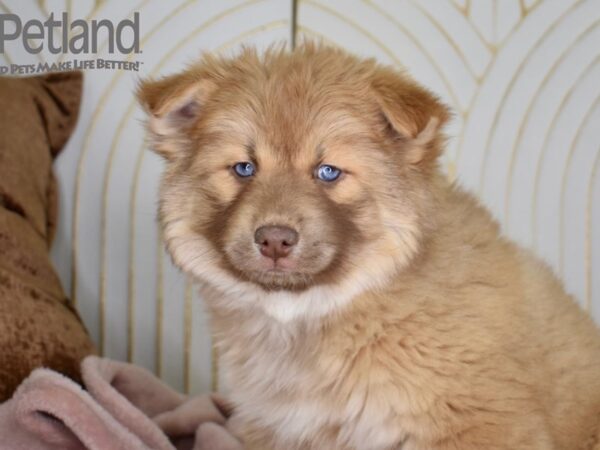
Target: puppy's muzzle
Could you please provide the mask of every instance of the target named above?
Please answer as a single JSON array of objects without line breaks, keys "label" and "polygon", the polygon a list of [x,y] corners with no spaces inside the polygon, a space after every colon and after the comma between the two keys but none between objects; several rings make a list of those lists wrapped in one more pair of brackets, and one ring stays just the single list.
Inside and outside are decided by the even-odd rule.
[{"label": "puppy's muzzle", "polygon": [[256,230],[254,238],[256,244],[258,244],[261,254],[276,261],[277,259],[285,257],[289,255],[299,240],[299,235],[297,231],[287,226],[279,226],[269,225],[260,227]]}]

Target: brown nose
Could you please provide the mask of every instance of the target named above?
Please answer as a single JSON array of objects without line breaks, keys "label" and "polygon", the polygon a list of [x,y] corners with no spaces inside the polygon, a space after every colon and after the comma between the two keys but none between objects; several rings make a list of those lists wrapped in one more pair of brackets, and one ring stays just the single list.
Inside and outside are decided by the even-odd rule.
[{"label": "brown nose", "polygon": [[275,260],[282,257],[289,255],[293,247],[298,241],[298,232],[291,228],[283,226],[260,226],[255,233],[255,241],[260,247],[261,254]]}]

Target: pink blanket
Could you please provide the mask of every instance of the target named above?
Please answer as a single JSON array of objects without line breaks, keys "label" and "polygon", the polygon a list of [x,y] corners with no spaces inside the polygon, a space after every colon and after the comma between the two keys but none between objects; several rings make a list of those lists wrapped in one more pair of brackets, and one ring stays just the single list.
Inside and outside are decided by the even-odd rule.
[{"label": "pink blanket", "polygon": [[216,395],[189,398],[171,389],[146,370],[131,364],[90,356],[82,362],[82,374],[86,390],[64,376],[47,369],[37,369],[23,382],[10,400],[0,405],[0,450],[169,450],[242,450],[243,446],[227,431],[227,421],[230,411],[225,401]]}]

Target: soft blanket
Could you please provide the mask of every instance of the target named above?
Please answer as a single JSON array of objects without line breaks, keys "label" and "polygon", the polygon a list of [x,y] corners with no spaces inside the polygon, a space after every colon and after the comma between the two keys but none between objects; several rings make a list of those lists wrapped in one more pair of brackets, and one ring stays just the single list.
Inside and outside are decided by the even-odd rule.
[{"label": "soft blanket", "polygon": [[184,396],[164,384],[148,371],[134,365],[94,356],[89,356],[82,362],[82,376],[85,389],[59,373],[46,369],[37,369],[22,383],[10,400],[0,405],[0,450],[126,450],[242,450],[243,446],[227,431],[227,418],[231,411],[225,400],[216,395],[192,397]]}]

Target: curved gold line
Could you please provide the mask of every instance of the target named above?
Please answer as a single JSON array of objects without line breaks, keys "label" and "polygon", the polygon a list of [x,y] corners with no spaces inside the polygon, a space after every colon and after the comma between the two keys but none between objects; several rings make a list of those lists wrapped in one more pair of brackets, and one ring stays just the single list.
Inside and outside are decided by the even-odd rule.
[{"label": "curved gold line", "polygon": [[524,18],[527,14],[527,9],[524,0],[519,0],[520,16],[522,18]]},{"label": "curved gold line", "polygon": [[8,53],[6,52],[1,55],[5,58],[5,59],[8,65],[14,64]]},{"label": "curved gold line", "polygon": [[498,43],[498,22],[497,24],[498,18],[498,2],[494,0],[492,0],[493,15],[492,20],[492,32],[491,34],[494,44]]},{"label": "curved gold line", "polygon": [[[144,155],[145,143],[142,143],[138,148],[131,194],[130,223],[130,235],[134,236],[136,219],[135,213],[140,173]],[[272,29],[289,24],[287,20],[278,20],[260,26],[247,31],[224,43],[216,49],[217,52],[222,51],[234,45],[247,37],[269,29]],[[154,74],[160,70],[176,52],[208,27],[205,23],[181,40],[173,47],[169,48],[169,53],[162,58],[153,69],[150,75]],[[133,257],[135,250],[134,239],[131,239],[129,250],[129,282],[130,286],[135,286],[135,267]],[[133,348],[134,342],[134,329],[133,320],[134,306],[131,307],[132,314],[129,324],[128,322],[131,348]],[[134,291],[132,287],[129,292],[129,296],[128,301],[131,306],[135,303]],[[218,380],[213,376],[212,384],[218,387]],[[161,306],[160,320],[162,325],[162,308]],[[184,358],[184,362],[189,368],[189,363]],[[162,259],[163,255],[161,251],[158,256]],[[189,356],[190,352],[187,351],[183,354]],[[216,361],[212,361],[213,367],[217,364]],[[217,354],[213,351],[213,359]],[[127,351],[133,355],[133,350]],[[256,2],[248,2],[251,4]]]},{"label": "curved gold line", "polygon": [[[79,231],[78,225],[79,205],[79,195],[81,188],[81,174],[90,142],[92,131],[95,127],[95,124],[108,99],[108,93],[113,89],[121,75],[117,73],[112,78],[110,82],[101,94],[99,102],[93,113],[90,121],[90,125],[86,130],[80,154],[78,159],[75,183],[72,222],[71,247],[71,272],[70,295],[73,305],[77,306],[77,246]],[[150,0],[144,0],[136,6],[139,7]],[[99,343],[99,350],[102,355],[102,349]],[[104,48],[105,41],[100,48]],[[129,14],[130,14],[135,10],[131,10]]]},{"label": "curved gold line", "polygon": [[534,0],[534,3],[528,8],[526,8],[527,12],[530,12],[538,6],[541,2],[540,0]]},{"label": "curved gold line", "polygon": [[[357,30],[378,46],[399,67],[405,67],[403,63],[395,56],[395,54],[374,35],[351,19],[343,15],[336,10],[311,0],[304,0],[303,3],[308,4],[316,8],[328,13],[349,25]],[[453,89],[433,59],[422,47],[420,43],[408,32],[406,32],[407,37],[420,49],[425,57],[436,70],[446,87],[454,103],[458,107],[459,103]],[[388,18],[384,12],[383,16]],[[368,0],[362,0],[366,3]]]},{"label": "curved gold line", "polygon": [[[388,14],[377,5],[370,0],[362,0],[364,4],[371,7],[383,17],[393,23],[400,31],[400,32],[405,34],[421,52],[433,67],[444,83],[457,109],[462,109],[462,108],[454,88],[444,73],[444,72],[426,48],[421,43],[405,26]],[[341,14],[339,17],[342,18]]]},{"label": "curved gold line", "polygon": [[[550,136],[550,133],[547,133],[542,144],[534,179],[534,190],[532,194],[533,198],[531,213],[532,212],[531,230],[533,238],[533,248],[538,249],[538,240],[535,231],[537,228],[537,218],[536,214],[537,210],[537,201],[539,190],[539,181],[541,174],[541,163],[544,159]],[[554,129],[564,106],[572,97],[579,84],[573,84],[567,92],[558,108],[553,116],[550,126],[547,128],[550,130]],[[587,70],[582,74],[585,75],[590,72],[593,67],[591,66],[587,66]]]},{"label": "curved gold line", "polygon": [[105,3],[106,5],[107,0],[94,0],[94,6],[93,10],[98,11]]},{"label": "curved gold line", "polygon": [[[99,317],[100,329],[99,338],[100,342],[98,346],[101,355],[103,351],[104,330],[105,322],[105,296],[106,282],[105,278],[106,268],[106,219],[107,197],[107,187],[111,172],[112,162],[114,158],[115,146],[123,129],[123,122],[121,122],[112,141],[107,163],[103,186],[102,199],[101,230],[101,265],[99,293],[100,312]],[[194,0],[189,0],[172,11],[153,27],[142,39],[140,45],[142,46],[169,20],[194,3]],[[91,131],[94,127],[96,118],[96,112],[103,109],[106,103],[108,88],[113,88],[125,72],[120,72],[114,76],[109,85],[103,94],[103,98],[92,119],[92,126],[87,130],[86,137],[86,143],[82,150],[81,162],[87,149],[88,140],[91,135]],[[231,8],[220,13],[203,24],[205,25],[214,23],[233,12],[244,8],[250,4],[258,2],[263,0],[255,0]],[[136,103],[132,101],[124,117],[128,117],[133,111]],[[134,55],[130,54],[126,60],[131,60]],[[80,174],[78,168],[78,173],[77,180],[80,181]]]},{"label": "curved gold line", "polygon": [[[133,362],[134,356],[135,332],[134,325],[135,305],[135,301],[134,301],[136,293],[134,284],[130,282],[130,281],[133,276],[133,269],[131,264],[129,264],[128,271],[128,300],[127,310],[128,318],[127,335],[128,339],[127,344],[127,362]],[[132,239],[131,228],[130,224],[130,239]],[[129,247],[131,250],[131,243]]]},{"label": "curved gold line", "polygon": [[[106,244],[108,239],[107,222],[108,198],[108,187],[112,171],[112,166],[117,144],[125,125],[126,118],[133,113],[135,104],[131,102],[122,120],[120,120],[115,134],[112,140],[109,152],[107,164],[107,168],[104,174],[102,196],[101,221],[100,252],[101,256],[99,298],[102,321],[102,326],[104,326],[106,287],[106,270],[107,272]],[[135,312],[135,306],[133,301],[129,301],[127,306],[128,312],[128,329],[127,358],[130,363],[133,358],[133,347],[131,339],[134,338],[133,330],[130,324],[133,320],[133,315]],[[133,288],[130,282],[128,285],[128,296]],[[131,276],[131,266],[127,271]],[[104,329],[101,334],[104,338]]]},{"label": "curved gold line", "polygon": [[[554,30],[554,29],[562,19],[570,13],[580,3],[575,3],[565,12],[552,23],[537,40],[532,47],[529,48],[521,63],[517,68],[512,77],[505,91],[511,90],[517,75],[521,70],[526,61],[528,61],[531,53],[539,48],[540,44],[544,41],[549,33]],[[464,144],[465,132],[468,124],[465,120],[465,125],[460,132],[455,160],[458,163],[461,157]],[[494,58],[487,67],[482,77],[481,76],[482,81],[487,78],[493,69],[496,58]],[[481,94],[481,84],[480,87],[477,91],[470,104],[468,109],[471,113],[472,106],[475,105]],[[498,108],[492,124],[492,129],[488,135],[488,141],[491,136],[491,132],[495,128],[495,124],[498,119]],[[487,147],[484,147],[484,150],[487,154]],[[502,103],[506,97],[504,94]]]},{"label": "curved gold line", "polygon": [[48,13],[47,7],[46,4],[46,0],[37,0],[38,5],[41,10],[46,13]]},{"label": "curved gold line", "polygon": [[314,1],[310,0],[303,0],[302,3],[309,4],[318,9],[320,9],[328,13],[355,28],[382,49],[398,66],[403,67],[403,64],[396,57],[390,49],[386,46],[376,37],[371,33],[358,25],[357,23],[353,21],[348,19],[335,10]]},{"label": "curved gold line", "polygon": [[526,10],[524,14],[521,15],[521,20],[517,21],[506,34],[504,38],[496,44],[496,48],[500,48],[504,46],[506,42],[510,39],[515,30],[520,26],[524,18],[540,6],[541,2],[538,2],[532,5],[530,9]]},{"label": "curved gold line", "polygon": [[466,16],[468,20],[471,25],[474,32],[480,40],[488,49],[493,54],[497,52],[498,47],[485,38],[481,31],[476,23],[472,22],[471,17],[471,4],[469,1],[468,10]]},{"label": "curved gold line", "polygon": [[586,248],[585,262],[586,270],[586,310],[590,313],[592,300],[592,273],[593,275],[592,266],[593,263],[592,258],[592,244],[591,240],[592,220],[592,191],[596,177],[599,172],[600,162],[600,146],[597,152],[588,186],[587,193],[586,218],[586,232],[585,230]]},{"label": "curved gold line", "polygon": [[92,8],[86,16],[85,20],[88,21],[93,17],[95,16],[95,15],[99,10],[103,2],[101,1],[94,1],[94,4]]},{"label": "curved gold line", "polygon": [[298,25],[298,29],[300,33],[301,34],[314,37],[330,46],[337,48],[340,48],[340,46],[326,36],[308,28],[304,26],[303,26]]},{"label": "curved gold line", "polygon": [[[446,39],[446,40],[456,51],[465,66],[476,81],[480,81],[480,75],[476,74],[474,68],[470,66],[470,62],[458,44],[452,37],[450,33],[444,28],[441,23],[436,20],[422,5],[421,2],[412,0],[411,4],[423,14]],[[473,24],[467,19],[465,19],[466,23],[473,27]]]},{"label": "curved gold line", "polygon": [[184,307],[184,337],[183,372],[184,390],[186,394],[190,394],[190,379],[191,357],[192,322],[193,317],[192,312],[192,305],[193,285],[191,279],[187,277],[185,286]]},{"label": "curved gold line", "polygon": [[[505,223],[508,223],[510,202],[510,195],[512,191],[512,182],[514,175],[515,162],[517,149],[530,120],[530,115],[534,105],[540,94],[552,78],[552,76],[567,57],[573,47],[579,44],[591,32],[596,28],[594,24],[584,31],[571,46],[561,53],[550,69],[545,75],[541,83],[537,85],[534,95],[532,96],[525,113],[525,120],[519,125],[517,136],[514,141],[511,151],[509,163],[509,169],[507,183],[505,194],[505,200],[504,211]],[[595,64],[599,57],[596,57],[586,68],[582,74],[591,66]],[[573,85],[575,85],[579,82],[581,75]]]},{"label": "curved gold line", "polygon": [[484,158],[482,162],[482,168],[479,183],[479,191],[482,191],[485,178],[484,177],[484,170],[487,165],[489,157],[489,146],[497,128],[499,118],[508,97],[508,93],[512,91],[514,85],[518,79],[517,75],[520,74],[525,65],[530,59],[530,55],[539,48],[549,34],[555,30],[556,28],[564,19],[566,17],[572,13],[573,9],[581,4],[580,2],[576,2],[564,13],[551,24],[538,39],[533,46],[528,49],[527,53],[520,63],[515,72],[514,71],[508,85],[504,91],[499,104],[495,111],[491,129],[487,136],[486,142],[484,146]]},{"label": "curved gold line", "polygon": [[[101,217],[101,226],[100,249],[101,256],[99,296],[100,320],[100,341],[99,350],[102,355],[104,341],[105,314],[106,270],[107,215],[106,212],[108,208],[108,186],[112,172],[112,166],[117,145],[127,119],[133,112],[135,107],[135,99],[130,104],[118,126],[110,147],[106,169],[103,181]],[[163,25],[176,15],[194,3],[190,0],[183,3],[169,14],[161,19],[149,32],[145,34],[140,43],[142,47]],[[129,362],[133,359],[133,343],[130,339],[134,338],[134,329],[132,328],[133,318],[135,311],[135,305],[133,301],[128,301],[128,311],[131,315],[128,318],[128,328],[127,333],[128,337],[127,348],[127,353]],[[116,76],[114,76],[110,85],[112,88],[125,73],[120,71]],[[129,62],[135,55],[131,54],[126,58]],[[128,282],[128,292],[131,285]],[[92,126],[88,130],[90,130],[95,122],[95,117]]]},{"label": "curved gold line", "polygon": [[155,372],[161,379],[163,374],[162,353],[163,322],[162,320],[164,308],[164,292],[163,251],[163,242],[161,233],[158,233],[157,242],[157,260],[156,297],[156,311],[155,350]]},{"label": "curved gold line", "polygon": [[462,15],[464,15],[466,10],[466,4],[465,2],[465,6],[463,6],[457,3],[456,0],[451,1],[451,3]]},{"label": "curved gold line", "polygon": [[[536,9],[542,2],[537,2],[528,9],[526,9],[524,14],[521,15],[521,20],[517,21],[511,28],[503,39],[497,42],[491,42],[487,41],[481,33],[478,27],[474,23],[473,26],[474,30],[480,38],[493,53],[497,53],[498,49],[502,48],[511,37],[511,34],[520,26],[522,22],[525,17]],[[497,0],[493,0],[495,5],[497,5]],[[497,11],[494,11],[494,12],[497,20]],[[496,20],[493,20],[494,27],[495,26]]]},{"label": "curved gold line", "polygon": [[[560,244],[559,251],[559,271],[562,276],[564,268],[564,217],[565,199],[566,177],[572,162],[573,155],[578,147],[581,136],[581,131],[586,129],[589,121],[600,104],[600,93],[598,93],[594,102],[586,112],[577,133],[570,146],[563,172],[561,180],[561,188],[560,205],[559,209],[560,213],[559,218],[559,240]],[[596,62],[600,59],[599,57]]]}]

